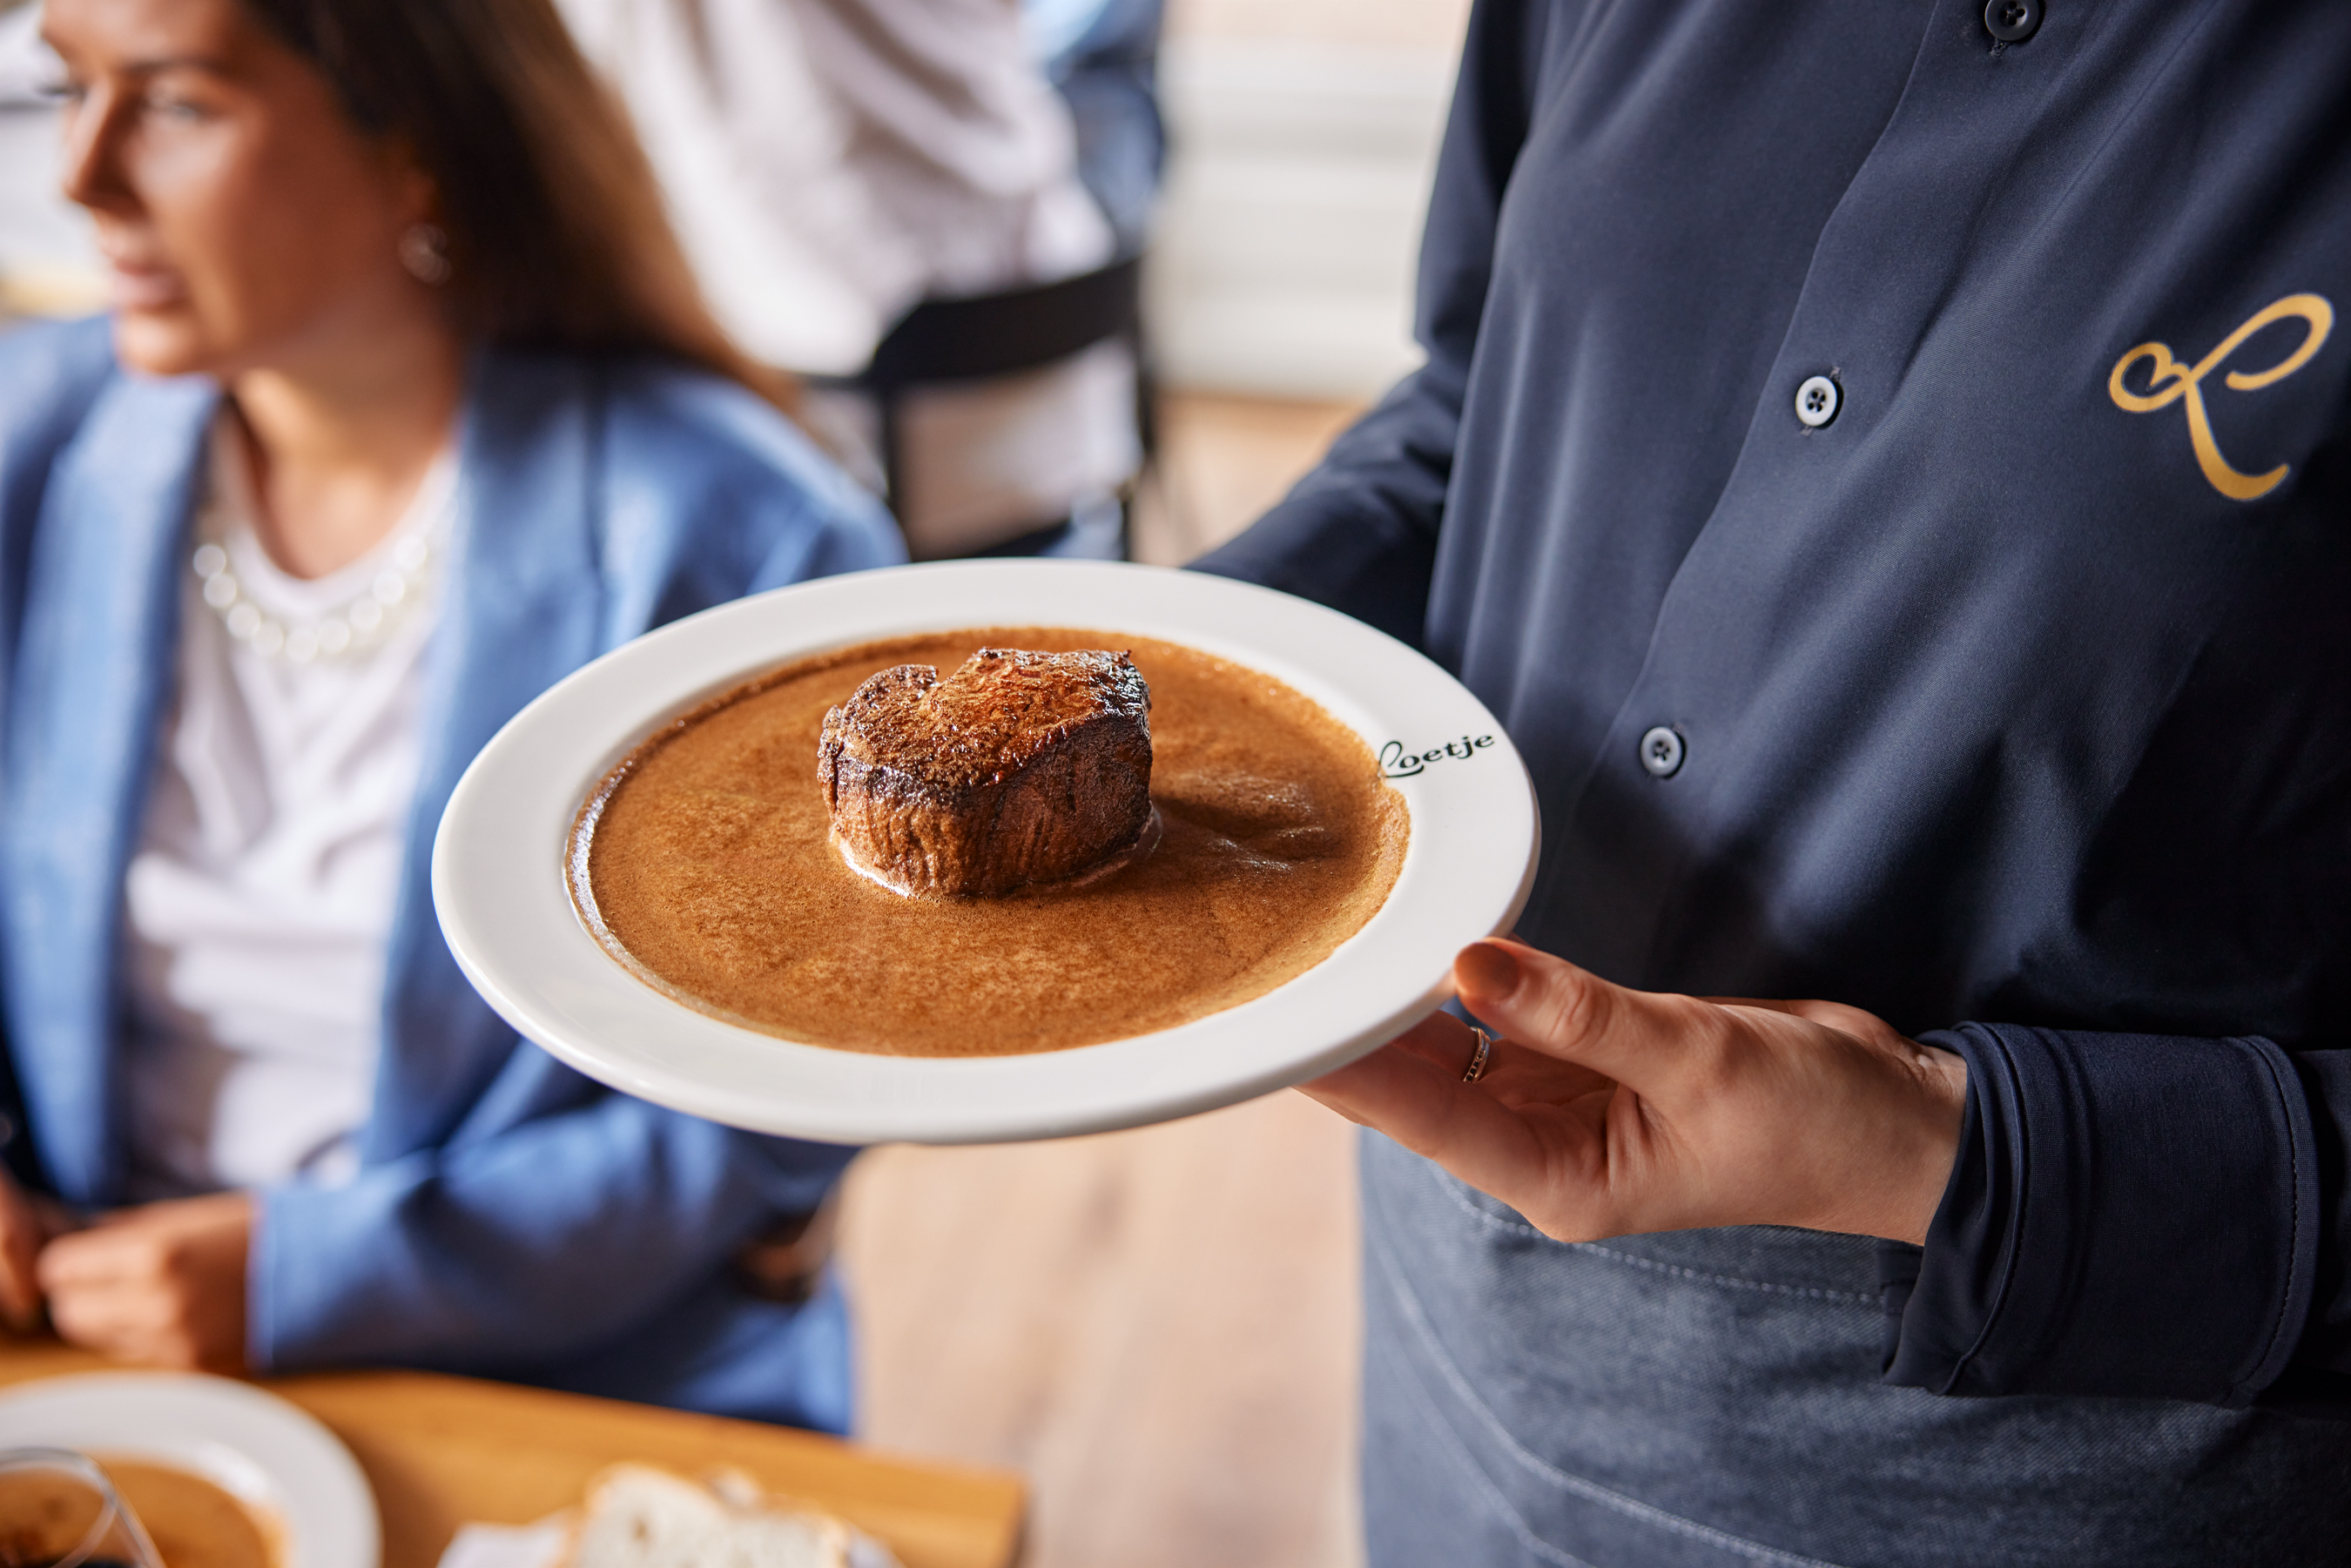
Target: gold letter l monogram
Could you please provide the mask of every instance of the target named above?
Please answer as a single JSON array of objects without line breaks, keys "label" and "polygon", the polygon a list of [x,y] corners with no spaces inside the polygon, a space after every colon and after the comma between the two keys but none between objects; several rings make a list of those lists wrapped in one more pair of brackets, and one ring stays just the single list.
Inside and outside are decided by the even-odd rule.
[{"label": "gold letter l monogram", "polygon": [[[2262,476],[2249,476],[2233,469],[2220,455],[2199,389],[2203,380],[2259,329],[2288,317],[2301,318],[2308,326],[2304,340],[2291,356],[2266,371],[2251,374],[2232,371],[2224,379],[2230,388],[2240,391],[2259,390],[2294,373],[2316,353],[2330,334],[2335,313],[2328,300],[2313,292],[2281,298],[2252,317],[2193,367],[2180,366],[2166,343],[2148,342],[2131,349],[2114,366],[2107,384],[2111,399],[2119,408],[2135,413],[2153,412],[2185,398],[2192,447],[2205,477],[2224,497],[2247,502],[2267,495],[2285,478],[2291,465],[2282,465]],[[2141,359],[2152,361],[2148,394],[2133,393],[2125,387],[2126,373]]]}]

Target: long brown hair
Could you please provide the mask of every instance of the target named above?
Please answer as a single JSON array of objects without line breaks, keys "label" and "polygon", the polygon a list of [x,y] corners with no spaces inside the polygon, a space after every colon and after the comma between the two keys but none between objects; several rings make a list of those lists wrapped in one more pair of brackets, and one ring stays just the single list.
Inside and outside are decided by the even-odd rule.
[{"label": "long brown hair", "polygon": [[792,381],[745,357],[713,319],[665,214],[658,186],[624,110],[580,53],[550,0],[245,0],[271,32],[317,65],[362,131],[403,141],[437,187],[440,223],[449,235],[452,274],[444,287],[462,329],[478,338],[504,342],[674,356],[739,382],[789,413],[796,399]]}]

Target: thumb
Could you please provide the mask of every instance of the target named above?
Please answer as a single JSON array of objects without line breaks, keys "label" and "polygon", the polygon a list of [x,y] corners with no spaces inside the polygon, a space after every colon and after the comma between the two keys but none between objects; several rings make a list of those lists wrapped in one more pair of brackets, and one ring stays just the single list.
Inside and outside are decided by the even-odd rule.
[{"label": "thumb", "polygon": [[1635,991],[1612,984],[1562,959],[1510,940],[1497,938],[1475,943],[1457,955],[1453,976],[1463,1004],[1519,1044],[1583,1065],[1641,1092],[1689,1037],[1692,1004],[1682,998]]}]

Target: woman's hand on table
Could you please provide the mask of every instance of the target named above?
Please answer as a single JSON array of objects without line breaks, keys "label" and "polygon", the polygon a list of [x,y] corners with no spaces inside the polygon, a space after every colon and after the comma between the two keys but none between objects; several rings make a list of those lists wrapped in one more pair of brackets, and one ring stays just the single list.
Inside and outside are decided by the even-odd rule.
[{"label": "woman's hand on table", "polygon": [[84,1229],[52,1239],[39,1256],[38,1276],[55,1328],[68,1342],[128,1362],[234,1374],[245,1370],[246,1266],[254,1220],[252,1198],[244,1193],[225,1193],[119,1209]]},{"label": "woman's hand on table", "polygon": [[1629,991],[1514,941],[1492,940],[1462,950],[1453,972],[1464,1006],[1501,1032],[1478,1081],[1462,1082],[1477,1044],[1470,1028],[1441,1013],[1357,1062],[1303,1086],[1306,1092],[1357,1123],[1373,1127],[1511,1207],[1552,1239],[1578,1241],[1626,1234],[1761,1222],[1922,1242],[1942,1197],[1958,1148],[1967,1075],[1960,1057],[1910,1041],[1873,1015],[1833,1002],[1719,1000]]},{"label": "woman's hand on table", "polygon": [[64,1216],[52,1200],[26,1191],[14,1178],[0,1171],[0,1319],[18,1333],[30,1331],[38,1324],[42,1302],[37,1269],[39,1253],[51,1238],[68,1226]]}]

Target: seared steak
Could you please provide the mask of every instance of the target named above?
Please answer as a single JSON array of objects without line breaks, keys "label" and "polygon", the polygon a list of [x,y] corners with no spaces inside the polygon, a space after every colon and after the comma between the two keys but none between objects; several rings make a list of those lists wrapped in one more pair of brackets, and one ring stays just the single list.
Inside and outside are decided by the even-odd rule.
[{"label": "seared steak", "polygon": [[1153,822],[1148,686],[1126,653],[1098,651],[1051,653],[985,647],[942,682],[931,665],[904,665],[879,672],[825,717],[819,763],[836,840],[852,865],[902,893],[916,894],[1001,894],[1029,884],[1069,880],[1137,845]]}]

